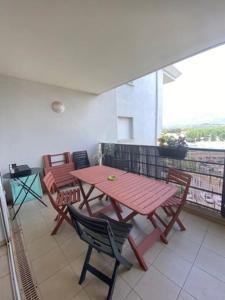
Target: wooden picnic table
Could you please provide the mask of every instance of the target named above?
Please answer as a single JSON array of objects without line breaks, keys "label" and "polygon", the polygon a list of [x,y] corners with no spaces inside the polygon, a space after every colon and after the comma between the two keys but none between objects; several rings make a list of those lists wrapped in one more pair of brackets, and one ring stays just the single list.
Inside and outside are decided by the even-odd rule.
[{"label": "wooden picnic table", "polygon": [[[177,191],[177,187],[173,185],[165,183],[161,181],[130,173],[126,173],[121,176],[118,176],[115,181],[106,180],[95,184],[95,187],[105,194],[109,196],[112,204],[119,220],[127,222],[132,219],[135,215],[140,214],[146,216],[153,225],[154,229],[151,233],[146,236],[138,246],[130,234],[128,238],[130,244],[141,267],[146,271],[148,268],[144,260],[143,255],[153,244],[157,239],[161,238],[162,241],[166,243],[167,241],[161,229],[154,220],[153,215],[154,211],[170,198],[175,195]],[[118,204],[121,204],[131,209],[131,213],[125,217],[122,216],[121,210]]]},{"label": "wooden picnic table", "polygon": [[[111,205],[104,208],[100,211],[93,213],[90,207],[89,202],[98,198],[102,199],[104,195],[104,193],[91,198],[90,197],[97,184],[106,181],[109,176],[116,176],[116,178],[126,173],[126,171],[124,171],[117,169],[105,166],[94,166],[77,170],[76,170],[69,173],[76,178],[80,188],[83,197],[83,201],[80,205],[80,209],[81,208],[85,205],[90,216],[93,216],[99,213],[103,213],[112,207]],[[86,183],[90,185],[90,187],[86,194],[83,187],[83,183]]]}]

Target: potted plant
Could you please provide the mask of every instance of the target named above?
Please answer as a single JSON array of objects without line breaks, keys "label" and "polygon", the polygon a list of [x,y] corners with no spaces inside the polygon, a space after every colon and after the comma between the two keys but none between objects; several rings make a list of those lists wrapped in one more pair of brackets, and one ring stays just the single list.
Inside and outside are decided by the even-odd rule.
[{"label": "potted plant", "polygon": [[184,135],[180,135],[174,134],[165,133],[158,139],[159,143],[159,148],[158,148],[160,156],[173,158],[178,159],[183,159],[186,157],[188,146],[186,142],[185,137]]}]

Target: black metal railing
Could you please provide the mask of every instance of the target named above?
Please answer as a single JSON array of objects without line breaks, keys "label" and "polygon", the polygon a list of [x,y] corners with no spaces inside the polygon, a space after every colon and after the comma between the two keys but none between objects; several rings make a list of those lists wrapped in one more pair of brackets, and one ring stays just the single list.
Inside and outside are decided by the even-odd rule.
[{"label": "black metal railing", "polygon": [[192,203],[212,209],[225,217],[225,174],[224,170],[225,158],[225,150],[197,148],[188,148],[187,154],[185,159],[178,159],[160,156],[159,151],[159,147],[155,146],[136,145],[128,144],[101,143],[102,155],[102,161],[104,165],[119,168],[131,172],[162,180],[166,179],[168,166],[190,173],[192,176],[192,181],[187,200]]}]

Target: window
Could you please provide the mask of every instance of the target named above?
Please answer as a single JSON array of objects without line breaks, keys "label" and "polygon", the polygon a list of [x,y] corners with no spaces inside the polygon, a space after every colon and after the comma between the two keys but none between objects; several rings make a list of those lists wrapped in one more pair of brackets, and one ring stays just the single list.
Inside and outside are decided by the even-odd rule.
[{"label": "window", "polygon": [[120,141],[124,141],[133,139],[133,118],[129,117],[118,117],[118,140]]}]

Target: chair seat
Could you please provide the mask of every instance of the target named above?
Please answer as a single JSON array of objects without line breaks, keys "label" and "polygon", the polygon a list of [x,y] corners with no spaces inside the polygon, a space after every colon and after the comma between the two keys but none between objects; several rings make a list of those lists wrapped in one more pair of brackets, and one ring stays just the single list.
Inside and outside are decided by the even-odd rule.
[{"label": "chair seat", "polygon": [[181,199],[177,197],[172,197],[166,201],[162,206],[163,207],[178,206],[181,204]]},{"label": "chair seat", "polygon": [[63,191],[58,193],[56,200],[56,202],[58,206],[64,206],[75,203],[80,201],[80,190],[78,189],[71,189],[73,190]]}]

